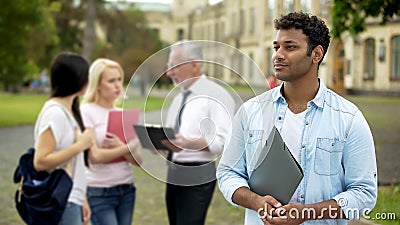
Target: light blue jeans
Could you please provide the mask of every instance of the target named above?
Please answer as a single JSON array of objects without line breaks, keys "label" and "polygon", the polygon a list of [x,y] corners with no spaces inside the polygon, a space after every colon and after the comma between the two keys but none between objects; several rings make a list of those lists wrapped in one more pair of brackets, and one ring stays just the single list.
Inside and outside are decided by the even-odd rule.
[{"label": "light blue jeans", "polygon": [[82,225],[83,218],[82,215],[82,206],[78,205],[74,203],[68,202],[64,212],[62,216],[61,220],[58,225]]},{"label": "light blue jeans", "polygon": [[107,188],[88,187],[87,191],[87,195],[90,206],[92,211],[91,222],[92,225],[131,225],[134,208],[135,198],[135,193],[136,189],[133,184],[125,184]]}]

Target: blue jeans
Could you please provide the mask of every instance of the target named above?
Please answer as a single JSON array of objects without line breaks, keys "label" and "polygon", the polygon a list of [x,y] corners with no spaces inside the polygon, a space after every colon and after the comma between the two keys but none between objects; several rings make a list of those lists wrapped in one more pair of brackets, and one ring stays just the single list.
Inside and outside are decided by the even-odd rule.
[{"label": "blue jeans", "polygon": [[61,220],[58,225],[82,225],[83,218],[82,215],[82,206],[78,205],[77,204],[68,202],[64,212],[62,216]]},{"label": "blue jeans", "polygon": [[108,188],[88,187],[87,191],[87,195],[90,206],[92,211],[91,222],[92,225],[132,225],[132,217],[134,209],[135,197],[135,193],[136,189],[133,184],[125,184]]}]

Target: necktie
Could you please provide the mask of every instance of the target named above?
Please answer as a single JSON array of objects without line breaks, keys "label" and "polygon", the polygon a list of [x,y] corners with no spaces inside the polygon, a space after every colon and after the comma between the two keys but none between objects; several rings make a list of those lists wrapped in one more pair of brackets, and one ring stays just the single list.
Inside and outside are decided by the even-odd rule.
[{"label": "necktie", "polygon": [[[189,95],[190,95],[191,91],[189,90],[182,92],[183,95],[181,103],[178,110],[178,114],[177,114],[175,123],[174,128],[175,134],[179,133],[179,130],[181,122],[182,113],[185,107],[186,100]],[[171,161],[172,159],[173,152],[171,151],[169,151],[167,158],[168,161]]]},{"label": "necktie", "polygon": [[180,126],[181,122],[182,113],[184,109],[186,104],[185,103],[188,96],[190,95],[191,91],[188,90],[188,91],[183,92],[183,96],[179,109],[178,114],[177,114],[175,123],[174,128],[175,133],[178,133],[179,131]]}]

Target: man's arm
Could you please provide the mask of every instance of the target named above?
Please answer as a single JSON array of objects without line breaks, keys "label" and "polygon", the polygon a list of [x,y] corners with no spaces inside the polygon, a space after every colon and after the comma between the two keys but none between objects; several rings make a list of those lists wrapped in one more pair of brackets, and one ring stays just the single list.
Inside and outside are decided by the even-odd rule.
[{"label": "man's arm", "polygon": [[[218,182],[219,188],[226,199],[230,203],[234,205],[238,205],[233,200],[233,196],[236,191],[240,188],[248,188],[249,186],[247,182],[249,178],[247,172],[246,163],[246,159],[244,135],[244,128],[242,124],[242,115],[245,111],[243,107],[241,107],[235,116],[232,123],[232,128],[228,136],[221,159],[217,168],[217,172],[216,174]],[[244,207],[245,203],[241,203]],[[242,202],[239,199],[238,203]]]},{"label": "man's arm", "polygon": [[377,198],[377,172],[374,142],[370,129],[367,122],[360,111],[357,111],[350,125],[346,139],[346,144],[343,150],[342,164],[345,171],[344,182],[345,191],[333,197],[339,204],[347,218],[351,220],[355,219],[359,219],[360,216],[373,209]]},{"label": "man's arm", "polygon": [[246,187],[239,187],[234,193],[232,197],[233,202],[244,207],[255,211],[259,213],[261,215],[259,216],[268,215],[265,213],[271,212],[272,208],[277,208],[282,206],[281,203],[271,196],[261,196],[253,192]]},{"label": "man's arm", "polygon": [[344,219],[345,217],[341,209],[335,200],[330,200],[313,204],[290,203],[284,206],[272,196],[261,196],[253,192],[246,187],[241,187],[235,191],[232,197],[233,202],[246,208],[256,211],[265,224],[300,224],[308,220],[333,219]]}]

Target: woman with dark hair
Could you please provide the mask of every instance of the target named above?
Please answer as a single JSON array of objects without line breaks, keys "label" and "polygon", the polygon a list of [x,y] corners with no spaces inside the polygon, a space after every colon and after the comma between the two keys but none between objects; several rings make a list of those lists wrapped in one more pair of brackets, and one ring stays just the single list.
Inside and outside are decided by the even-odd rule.
[{"label": "woman with dark hair", "polygon": [[57,168],[65,168],[70,175],[73,182],[73,186],[71,190],[66,208],[59,224],[66,225],[78,225],[85,224],[90,220],[91,211],[86,199],[86,186],[84,150],[90,148],[92,144],[92,139],[89,133],[84,129],[79,109],[79,96],[85,93],[88,81],[88,74],[89,64],[82,56],[72,53],[60,53],[54,60],[51,67],[51,97],[44,105],[36,121],[34,134],[35,142],[34,168],[38,171],[50,171]]}]

